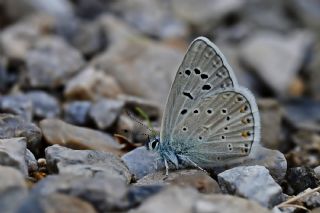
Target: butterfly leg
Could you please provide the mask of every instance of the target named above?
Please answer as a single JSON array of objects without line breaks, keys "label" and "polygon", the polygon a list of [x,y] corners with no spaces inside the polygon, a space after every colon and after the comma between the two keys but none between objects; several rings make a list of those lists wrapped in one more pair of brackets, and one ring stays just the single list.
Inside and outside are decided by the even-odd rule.
[{"label": "butterfly leg", "polygon": [[168,177],[169,172],[169,168],[168,163],[166,159],[164,159],[164,163],[166,168],[165,179]]},{"label": "butterfly leg", "polygon": [[192,164],[190,165],[192,165],[196,168],[197,168],[202,171],[206,173],[209,173],[207,171],[202,168],[194,162],[189,158],[185,156],[179,155],[180,158],[185,160],[190,163]]}]

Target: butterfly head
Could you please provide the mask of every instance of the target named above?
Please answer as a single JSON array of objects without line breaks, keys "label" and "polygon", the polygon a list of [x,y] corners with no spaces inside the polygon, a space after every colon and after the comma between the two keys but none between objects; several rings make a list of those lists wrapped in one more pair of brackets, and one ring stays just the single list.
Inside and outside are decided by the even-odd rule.
[{"label": "butterfly head", "polygon": [[160,140],[159,136],[156,136],[156,137],[150,140],[146,143],[146,149],[148,150],[152,150],[150,151],[154,150],[157,150],[159,146]]}]

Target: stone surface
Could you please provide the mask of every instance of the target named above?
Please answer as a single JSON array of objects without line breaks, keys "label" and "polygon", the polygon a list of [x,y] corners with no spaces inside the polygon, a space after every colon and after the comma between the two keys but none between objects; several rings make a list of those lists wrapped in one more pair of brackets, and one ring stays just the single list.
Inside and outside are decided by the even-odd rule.
[{"label": "stone surface", "polygon": [[168,176],[166,179],[165,176],[164,171],[160,171],[145,176],[139,180],[138,181],[136,185],[164,184],[168,184],[180,186],[185,188],[188,187],[194,188],[198,190],[199,192],[207,194],[212,193],[217,193],[221,192],[219,186],[215,180],[211,178],[208,174],[199,170],[179,170],[175,171],[171,171]]},{"label": "stone surface", "polygon": [[59,193],[52,193],[52,194],[41,196],[32,195],[27,198],[24,202],[19,209],[19,211],[23,212],[28,213],[57,212],[55,213],[62,212],[68,212],[91,213],[96,213],[96,211],[93,207],[93,206],[86,202],[78,198]]},{"label": "stone surface", "polygon": [[282,110],[280,105],[277,100],[273,99],[259,99],[258,101],[258,105],[260,114],[261,122],[261,141],[262,145],[266,147],[272,149],[276,149],[278,150],[283,147],[281,147],[281,141],[282,125],[281,127],[282,121]]},{"label": "stone surface", "polygon": [[37,171],[38,169],[38,164],[36,159],[35,158],[35,157],[32,152],[28,149],[26,149],[25,159],[28,169],[28,173],[30,174]]},{"label": "stone surface", "polygon": [[114,77],[119,83],[125,94],[140,96],[150,100],[156,101],[159,106],[164,107],[169,89],[175,74],[181,61],[183,56],[181,52],[169,47],[160,45],[145,38],[138,37],[134,37],[121,42],[117,42],[111,45],[106,52],[103,53],[94,58],[91,62],[95,67]]},{"label": "stone surface", "polygon": [[[320,194],[319,192],[315,192],[309,195],[304,197],[302,200],[309,209],[317,208],[320,207]],[[311,190],[310,188],[309,190]]]},{"label": "stone surface", "polygon": [[45,92],[41,91],[32,91],[27,93],[26,92],[26,97],[31,100],[33,108],[33,116],[39,119],[50,118],[58,117],[60,114],[60,108],[58,100],[54,97]]},{"label": "stone surface", "polygon": [[25,182],[24,177],[21,172],[14,168],[7,166],[2,166],[1,164],[0,169],[0,177],[1,183],[0,190],[0,194],[2,194],[13,189],[22,189],[26,190],[27,188],[27,186]]},{"label": "stone surface", "polygon": [[41,143],[42,133],[41,131],[35,124],[28,122],[17,116],[12,115],[8,114],[0,114],[0,139],[19,137],[25,137],[27,140],[27,146],[35,155],[39,154],[39,150],[41,147]]},{"label": "stone surface", "polygon": [[64,110],[64,120],[69,123],[76,125],[84,126],[88,124],[89,122],[89,111],[92,104],[91,102],[87,101],[72,101],[74,102],[69,102],[65,104],[63,108]]},{"label": "stone surface", "polygon": [[0,97],[0,112],[3,113],[8,113],[20,116],[27,121],[31,121],[32,117],[33,104],[32,103],[26,96],[22,95],[14,95],[10,96],[6,96]]},{"label": "stone surface", "polygon": [[113,3],[112,8],[115,12],[119,14],[129,23],[135,28],[144,33],[154,37],[166,38],[181,37],[186,35],[188,30],[184,22],[175,17],[171,8],[170,5],[166,2],[154,0],[121,0]]},{"label": "stone surface", "polygon": [[294,189],[295,193],[299,193],[303,191],[308,188],[316,188],[320,183],[320,179],[317,178],[314,171],[310,168],[306,167],[296,167],[288,169],[287,176],[287,178],[288,182],[293,189]]},{"label": "stone surface", "polygon": [[199,213],[212,212],[222,213],[245,212],[253,212],[251,213],[258,212],[264,213],[271,212],[256,203],[245,199],[227,195],[217,195],[213,194],[207,195],[199,195],[196,191],[189,188],[181,188],[174,186],[161,191],[160,193],[151,197],[143,203],[139,207],[129,212],[136,213],[145,213],[152,212],[156,213],[165,212],[192,213],[191,212]]},{"label": "stone surface", "polygon": [[304,61],[304,58],[308,48],[312,42],[312,36],[307,32],[295,32],[286,37],[273,33],[260,32],[252,35],[247,41],[242,44],[241,56],[243,61],[252,68],[261,79],[278,95],[283,95],[287,94],[289,86],[294,80],[298,72]]},{"label": "stone surface", "polygon": [[89,115],[94,122],[97,127],[102,130],[105,130],[112,127],[112,126],[116,121],[119,117],[124,105],[123,101],[114,100],[110,99],[103,99],[93,104],[91,108],[90,107]]},{"label": "stone surface", "polygon": [[28,168],[27,164],[25,160],[26,150],[26,142],[25,138],[14,138],[10,139],[0,139],[0,164],[3,165],[7,166],[11,166],[21,171],[21,173],[27,176],[28,174]]},{"label": "stone surface", "polygon": [[77,176],[71,175],[51,175],[40,181],[33,189],[31,192],[38,196],[43,196],[48,195],[54,193],[61,193],[69,195],[80,198],[90,203],[95,207],[98,212],[109,212],[122,209],[128,206],[123,202],[127,192],[126,184],[121,180],[115,179],[108,177],[101,177],[96,176],[92,177]]},{"label": "stone surface", "polygon": [[51,36],[51,37],[48,36],[40,39],[36,42],[33,49],[28,52],[26,60],[27,68],[27,77],[29,82],[32,87],[49,88],[56,88],[64,85],[68,79],[78,72],[78,70],[84,65],[84,61],[80,53],[58,37]]},{"label": "stone surface", "polygon": [[[203,32],[209,31],[211,28],[216,26],[222,22],[224,18],[233,13],[238,13],[243,7],[246,1],[240,0],[218,0],[214,1],[200,0],[173,0],[173,8],[176,14],[181,18],[189,23],[197,29]],[[202,11],[196,13],[193,11]]]},{"label": "stone surface", "polygon": [[131,181],[131,174],[127,168],[121,160],[121,159],[110,153],[98,151],[84,150],[74,150],[57,145],[46,148],[45,153],[46,158],[47,162],[47,167],[50,173],[69,174],[87,176],[91,177],[96,176],[109,176],[116,179],[120,179],[128,183]]},{"label": "stone surface", "polygon": [[92,100],[96,101],[102,98],[116,98],[122,91],[116,80],[112,76],[104,74],[103,72],[91,67],[84,70],[73,78],[68,82],[64,91],[64,95],[67,99],[88,100]]},{"label": "stone surface", "polygon": [[79,127],[66,123],[61,120],[55,119],[45,119],[40,122],[40,127],[43,133],[44,139],[50,144],[58,144],[62,146],[70,147],[76,149],[89,149],[110,152],[119,154],[120,152],[121,146],[115,142],[111,136],[105,133],[90,129],[89,128]]},{"label": "stone surface", "polygon": [[269,208],[274,206],[279,203],[283,200],[283,196],[281,187],[274,181],[270,175],[268,170],[264,167],[260,166],[251,166],[247,167],[236,167],[232,169],[223,172],[218,175],[218,179],[220,187],[223,192],[240,196],[245,197],[249,199],[257,202],[263,206]]}]

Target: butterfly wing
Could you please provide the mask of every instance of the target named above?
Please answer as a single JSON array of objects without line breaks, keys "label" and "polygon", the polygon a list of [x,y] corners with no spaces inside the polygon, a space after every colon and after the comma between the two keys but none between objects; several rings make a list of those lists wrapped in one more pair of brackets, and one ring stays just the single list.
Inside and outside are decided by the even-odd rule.
[{"label": "butterfly wing", "polygon": [[250,91],[244,88],[239,87],[233,72],[219,49],[207,39],[200,37],[192,43],[177,73],[169,95],[163,120],[161,134],[161,142],[171,146],[177,153],[187,157],[191,160],[204,168],[224,162],[228,159],[234,159],[249,154],[253,143],[258,143],[260,139],[260,120],[256,103],[254,98]]},{"label": "butterfly wing", "polygon": [[160,135],[161,141],[165,143],[171,141],[172,132],[177,123],[182,119],[182,116],[177,116],[184,110],[194,106],[194,102],[204,96],[213,91],[218,92],[230,88],[237,87],[238,84],[234,74],[220,50],[211,42],[207,38],[199,37],[191,43],[182,63],[179,68],[172,85],[166,106],[162,122],[162,127]]}]

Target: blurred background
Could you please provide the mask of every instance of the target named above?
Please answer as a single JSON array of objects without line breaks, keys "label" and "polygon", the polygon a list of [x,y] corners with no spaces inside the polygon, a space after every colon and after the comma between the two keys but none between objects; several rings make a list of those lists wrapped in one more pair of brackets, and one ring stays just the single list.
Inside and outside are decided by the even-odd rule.
[{"label": "blurred background", "polygon": [[[124,108],[128,109],[139,105],[158,126],[166,98],[175,73],[190,42],[198,36],[205,36],[215,42],[225,55],[235,72],[240,84],[250,89],[256,95],[262,118],[262,142],[266,147],[279,150],[285,153],[289,166],[306,166],[315,167],[319,165],[320,151],[320,0],[268,0],[75,0],[0,0],[0,112],[18,115],[29,121],[36,123],[46,118],[58,118],[74,125],[88,127],[110,133],[116,133],[125,128],[133,131],[135,122],[123,112]],[[50,138],[42,127],[46,143],[55,144],[54,139]],[[36,156],[41,156],[43,148],[30,148]],[[59,130],[51,126],[49,131],[59,135]]]}]

